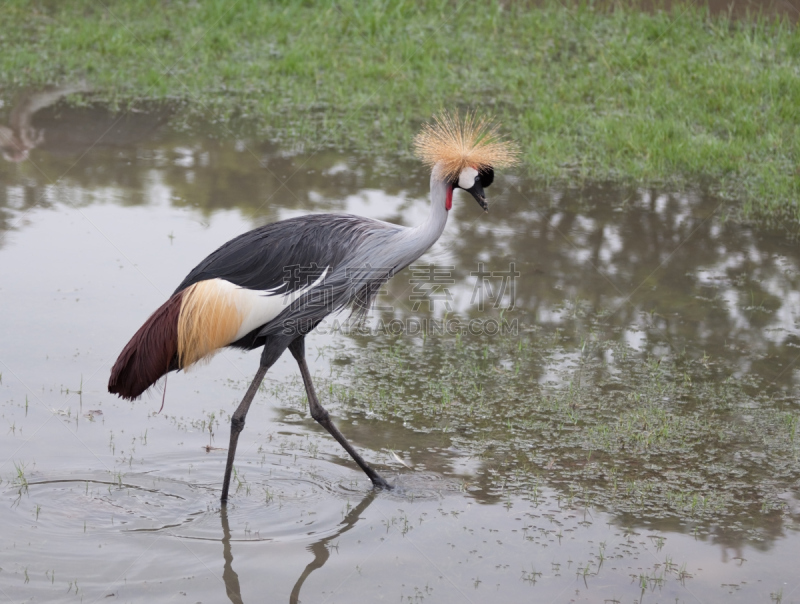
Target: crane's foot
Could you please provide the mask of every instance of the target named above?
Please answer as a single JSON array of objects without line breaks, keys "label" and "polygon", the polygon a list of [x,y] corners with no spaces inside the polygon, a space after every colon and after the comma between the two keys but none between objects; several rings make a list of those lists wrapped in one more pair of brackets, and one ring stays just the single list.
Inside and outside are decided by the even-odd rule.
[{"label": "crane's foot", "polygon": [[379,489],[387,490],[391,490],[395,488],[375,472],[374,475],[369,476],[374,488]]}]

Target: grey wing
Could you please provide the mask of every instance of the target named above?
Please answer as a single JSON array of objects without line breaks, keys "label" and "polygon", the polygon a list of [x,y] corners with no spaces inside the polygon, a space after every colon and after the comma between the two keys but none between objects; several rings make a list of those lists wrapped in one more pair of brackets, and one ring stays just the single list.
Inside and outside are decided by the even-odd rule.
[{"label": "grey wing", "polygon": [[285,292],[308,286],[307,278],[314,282],[326,268],[330,270],[342,264],[354,248],[365,229],[364,219],[343,215],[310,215],[290,219],[266,225],[245,233],[224,244],[203,260],[188,274],[175,291],[176,293],[200,281],[217,278],[224,279],[241,287],[256,290],[272,290],[283,287]]}]

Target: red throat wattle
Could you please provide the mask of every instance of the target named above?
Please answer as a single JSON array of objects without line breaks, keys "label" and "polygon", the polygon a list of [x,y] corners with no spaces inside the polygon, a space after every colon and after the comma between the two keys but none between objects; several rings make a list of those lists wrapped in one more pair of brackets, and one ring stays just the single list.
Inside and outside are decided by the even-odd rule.
[{"label": "red throat wattle", "polygon": [[447,211],[450,211],[452,207],[452,202],[453,192],[454,188],[453,185],[448,185],[446,198],[445,207]]}]

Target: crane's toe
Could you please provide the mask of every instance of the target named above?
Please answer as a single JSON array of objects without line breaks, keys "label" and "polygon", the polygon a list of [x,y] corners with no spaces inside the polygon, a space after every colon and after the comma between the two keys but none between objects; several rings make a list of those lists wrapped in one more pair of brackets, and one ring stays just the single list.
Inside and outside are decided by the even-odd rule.
[{"label": "crane's toe", "polygon": [[394,486],[390,484],[379,475],[375,474],[374,476],[370,476],[374,488],[388,490],[393,490]]}]

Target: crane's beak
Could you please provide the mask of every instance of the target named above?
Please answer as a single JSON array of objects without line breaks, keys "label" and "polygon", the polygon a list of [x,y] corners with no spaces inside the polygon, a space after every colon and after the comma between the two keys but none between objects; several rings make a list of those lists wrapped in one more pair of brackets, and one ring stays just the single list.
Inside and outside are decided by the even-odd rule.
[{"label": "crane's beak", "polygon": [[473,187],[467,190],[475,199],[484,211],[488,213],[488,204],[486,199],[484,190],[480,183],[481,182],[476,182]]}]

